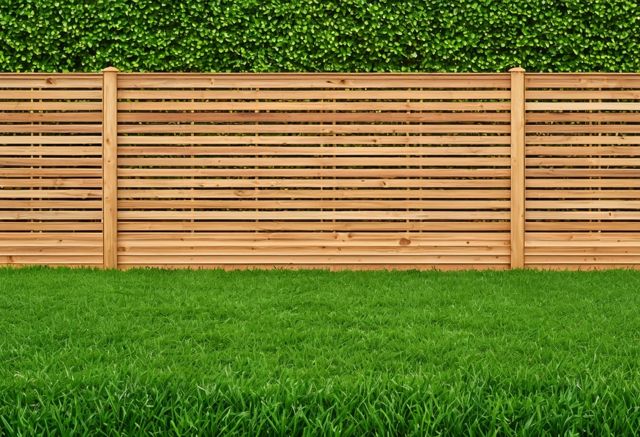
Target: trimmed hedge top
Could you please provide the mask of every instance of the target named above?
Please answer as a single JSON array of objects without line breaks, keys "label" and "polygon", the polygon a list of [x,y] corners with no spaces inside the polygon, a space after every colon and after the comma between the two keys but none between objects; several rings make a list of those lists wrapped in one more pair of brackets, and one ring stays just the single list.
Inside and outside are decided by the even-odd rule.
[{"label": "trimmed hedge top", "polygon": [[505,71],[511,66],[521,66],[530,71],[640,71],[640,2],[634,0],[278,0],[5,0],[0,2],[0,71],[97,71],[111,64],[125,71],[435,71],[459,72]]}]

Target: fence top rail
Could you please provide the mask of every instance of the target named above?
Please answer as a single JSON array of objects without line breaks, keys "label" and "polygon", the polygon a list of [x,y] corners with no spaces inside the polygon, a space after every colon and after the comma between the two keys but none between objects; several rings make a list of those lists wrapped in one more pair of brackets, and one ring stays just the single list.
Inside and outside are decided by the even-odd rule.
[{"label": "fence top rail", "polygon": [[[143,75],[147,77],[154,76],[166,77],[171,76],[185,76],[189,77],[206,76],[237,77],[272,77],[276,78],[285,76],[302,77],[311,77],[315,76],[326,77],[383,77],[388,78],[423,77],[449,77],[453,78],[460,77],[475,77],[487,79],[493,76],[508,76],[509,72],[430,72],[150,72],[120,71],[109,66],[106,71],[116,71],[121,75]],[[613,76],[640,77],[640,72],[545,72],[523,71],[531,77],[559,76],[563,77],[576,76],[595,76],[608,77]],[[100,76],[104,72],[22,72],[0,71],[0,77],[24,77],[28,76],[39,77],[58,76],[73,77]]]},{"label": "fence top rail", "polygon": [[468,79],[472,78],[485,79],[485,80],[497,77],[507,77],[509,73],[419,73],[415,72],[395,73],[388,73],[380,72],[376,73],[356,72],[278,72],[274,73],[248,72],[240,73],[218,72],[207,73],[183,72],[121,72],[120,75],[127,76],[162,77],[221,77],[225,78],[232,77],[239,77],[256,78],[254,77],[279,79],[284,78],[313,78],[317,77],[326,78],[387,78],[391,79],[420,78],[449,78],[454,80],[458,78]]},{"label": "fence top rail", "polygon": [[48,78],[50,77],[55,78],[59,77],[70,78],[98,78],[102,76],[102,73],[95,73],[91,72],[87,73],[56,72],[52,73],[25,72],[21,73],[13,72],[0,72],[0,79],[10,79],[33,78]]},{"label": "fence top rail", "polygon": [[[119,71],[119,75],[131,76],[140,75],[147,77],[157,76],[162,77],[178,76],[195,77],[208,77],[212,76],[229,77],[271,77],[275,78],[286,77],[360,77],[391,78],[422,77],[449,77],[453,78],[462,77],[470,78],[468,77],[488,78],[495,76],[508,76],[509,72],[486,72],[470,73],[464,72],[456,73],[434,72],[135,72]],[[59,76],[61,75],[66,77],[77,76],[100,76],[103,72],[0,72],[0,77],[20,77],[31,76],[36,77]],[[114,70],[104,69],[108,71],[116,71],[118,70]]]},{"label": "fence top rail", "polygon": [[210,74],[190,73],[122,73],[118,75],[119,88],[244,88],[248,87],[271,88],[429,88],[499,88],[508,89],[509,83],[509,73],[487,74],[427,74],[339,73],[214,73]]},{"label": "fence top rail", "polygon": [[530,73],[525,75],[525,80],[528,88],[640,88],[640,74],[632,73],[612,73],[608,74],[602,73]]}]

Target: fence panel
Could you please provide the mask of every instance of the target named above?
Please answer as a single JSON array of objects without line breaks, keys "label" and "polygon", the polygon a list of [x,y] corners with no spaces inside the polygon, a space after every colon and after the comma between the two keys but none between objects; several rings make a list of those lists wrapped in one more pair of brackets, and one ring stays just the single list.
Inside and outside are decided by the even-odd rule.
[{"label": "fence panel", "polygon": [[243,266],[418,267],[509,267],[510,147],[509,74],[210,74],[119,74],[118,203],[118,261],[120,266]]},{"label": "fence panel", "polygon": [[[0,264],[26,264],[191,267],[279,267],[503,268],[520,266],[521,216],[521,127],[525,130],[525,212],[524,265],[528,267],[563,268],[635,267],[640,264],[640,118],[640,74],[526,74],[517,68],[506,74],[124,74],[110,68],[102,74],[0,74]],[[526,111],[521,115],[521,88],[515,89],[525,75]]]},{"label": "fence panel", "polygon": [[548,268],[559,267],[568,268],[637,266],[640,261],[640,134],[640,74],[527,74],[526,176],[527,194],[525,259],[528,266]]},{"label": "fence panel", "polygon": [[0,79],[0,264],[17,265],[33,264],[102,265],[102,217],[101,98],[102,78],[101,74],[1,74]]}]

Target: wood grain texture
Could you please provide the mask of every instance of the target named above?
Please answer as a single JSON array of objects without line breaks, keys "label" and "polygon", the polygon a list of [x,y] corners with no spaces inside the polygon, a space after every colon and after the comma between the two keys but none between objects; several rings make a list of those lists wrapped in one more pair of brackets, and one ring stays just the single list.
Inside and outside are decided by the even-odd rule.
[{"label": "wood grain texture", "polygon": [[526,73],[519,69],[499,74],[292,73],[209,74],[121,73],[109,68],[100,74],[0,74],[0,264],[84,265],[125,268],[148,266],[179,268],[432,268],[447,269],[520,267],[585,269],[640,266],[640,74]]},{"label": "wood grain texture", "polygon": [[0,75],[0,191],[0,263],[12,265],[44,264],[53,265],[101,266],[103,262],[102,251],[102,151],[100,146],[102,129],[102,78],[100,74],[4,74]]},{"label": "wood grain texture", "polygon": [[638,266],[638,233],[640,229],[640,203],[638,197],[640,162],[638,155],[640,111],[640,76],[636,74],[527,74],[527,95],[526,154],[527,218],[525,244],[526,266],[538,268],[560,268],[583,269]]},{"label": "wood grain texture", "polygon": [[389,265],[508,265],[509,178],[510,174],[509,75],[389,74],[219,74],[209,75],[121,74],[119,96],[119,258],[123,265],[264,265],[374,265],[381,261]]},{"label": "wood grain texture", "polygon": [[520,68],[514,68],[510,70],[511,80],[511,139],[511,203],[510,207],[511,241],[510,264],[512,268],[524,268],[525,202],[525,118],[525,71]]},{"label": "wood grain texture", "polygon": [[117,126],[118,100],[117,96],[118,86],[118,70],[114,68],[108,68],[103,71],[103,125],[102,140],[103,196],[102,220],[103,224],[103,267],[107,269],[117,268],[118,264],[117,258],[118,254],[117,245],[117,220],[118,204],[117,191],[118,145]]}]

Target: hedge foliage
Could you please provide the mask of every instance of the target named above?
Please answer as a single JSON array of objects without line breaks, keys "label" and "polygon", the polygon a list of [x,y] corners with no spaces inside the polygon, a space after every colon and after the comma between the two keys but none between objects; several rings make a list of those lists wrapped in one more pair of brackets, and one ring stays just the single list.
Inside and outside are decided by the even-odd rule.
[{"label": "hedge foliage", "polygon": [[503,71],[513,66],[522,66],[531,71],[640,71],[640,2],[635,0],[220,0],[0,0],[0,71],[97,71],[111,64],[123,70],[150,71]]}]

